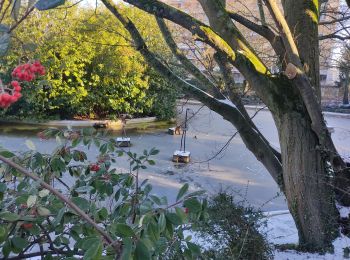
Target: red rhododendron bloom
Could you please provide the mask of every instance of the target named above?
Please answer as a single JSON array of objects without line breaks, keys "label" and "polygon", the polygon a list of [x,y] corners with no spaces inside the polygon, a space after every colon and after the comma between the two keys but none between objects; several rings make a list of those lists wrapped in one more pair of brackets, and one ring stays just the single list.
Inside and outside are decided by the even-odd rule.
[{"label": "red rhododendron bloom", "polygon": [[35,80],[37,77],[45,74],[45,69],[39,61],[34,61],[36,62],[23,64],[16,67],[11,74],[13,78],[17,79],[10,82],[9,86],[5,86],[0,79],[0,108],[8,108],[12,104],[18,101],[22,96],[21,92],[22,88],[19,81],[27,81],[29,82]]}]

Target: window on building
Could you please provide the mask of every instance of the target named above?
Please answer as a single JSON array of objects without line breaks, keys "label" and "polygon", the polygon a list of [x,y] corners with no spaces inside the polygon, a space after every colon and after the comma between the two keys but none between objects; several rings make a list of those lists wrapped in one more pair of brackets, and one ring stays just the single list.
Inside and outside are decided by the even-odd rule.
[{"label": "window on building", "polygon": [[320,77],[320,81],[326,81],[327,77],[327,75],[323,74],[321,74]]}]

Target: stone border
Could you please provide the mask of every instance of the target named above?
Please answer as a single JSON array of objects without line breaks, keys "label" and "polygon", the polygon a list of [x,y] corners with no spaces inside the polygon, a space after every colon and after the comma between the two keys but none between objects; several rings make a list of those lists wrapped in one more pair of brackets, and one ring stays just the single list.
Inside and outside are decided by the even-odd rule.
[{"label": "stone border", "polygon": [[[34,122],[12,121],[1,121],[0,119],[0,123],[2,122],[12,124],[34,125],[38,126],[51,127],[66,127],[70,126],[75,127],[92,127],[96,124],[106,124],[108,130],[109,129],[120,130],[122,127],[122,122],[119,120],[53,120],[45,122]],[[126,128],[132,127],[138,124],[155,122],[157,121],[157,117],[147,117],[143,118],[136,118],[127,120],[127,123]]]}]

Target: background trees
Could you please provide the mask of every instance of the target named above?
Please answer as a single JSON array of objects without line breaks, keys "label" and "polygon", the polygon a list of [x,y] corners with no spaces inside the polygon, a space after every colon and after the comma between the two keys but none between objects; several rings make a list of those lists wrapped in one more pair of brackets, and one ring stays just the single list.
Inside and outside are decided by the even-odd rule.
[{"label": "background trees", "polygon": [[[51,10],[47,12],[38,12],[22,23],[14,33],[10,51],[6,56],[2,57],[2,70],[4,77],[15,64],[34,59],[40,60],[48,68],[46,80],[39,82],[35,88],[26,89],[24,99],[9,110],[6,115],[24,116],[48,117],[71,118],[75,116],[91,118],[108,118],[118,117],[120,113],[129,113],[136,116],[149,115],[155,115],[162,119],[168,119],[174,116],[174,109],[176,94],[169,86],[167,82],[160,80],[156,72],[147,66],[142,57],[133,47],[132,43],[123,28],[114,28],[114,22],[109,13],[105,11],[95,14],[93,9],[73,7],[68,9],[64,13],[60,10]],[[124,12],[138,17],[139,25],[144,24],[141,30],[147,38],[150,45],[165,59],[169,59],[169,54],[164,47],[163,41],[156,40],[160,38],[155,22],[150,16],[140,12],[136,13],[125,7]]]}]

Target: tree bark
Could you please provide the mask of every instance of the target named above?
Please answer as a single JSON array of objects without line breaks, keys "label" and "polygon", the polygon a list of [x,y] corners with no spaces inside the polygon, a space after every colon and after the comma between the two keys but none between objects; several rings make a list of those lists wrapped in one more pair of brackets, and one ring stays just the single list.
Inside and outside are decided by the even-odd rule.
[{"label": "tree bark", "polygon": [[338,235],[337,228],[337,222],[338,214],[336,210],[332,181],[334,178],[334,174],[331,170],[327,157],[323,157],[322,151],[316,149],[319,140],[311,128],[311,123],[306,113],[298,113],[291,111],[280,116],[278,126],[281,147],[284,187],[284,192],[288,202],[289,209],[295,221],[299,235],[299,244],[306,249],[313,250],[324,251],[328,249],[331,245],[332,240]]},{"label": "tree bark", "polygon": [[294,40],[298,48],[300,57],[303,64],[306,74],[310,77],[312,86],[313,86],[319,102],[321,101],[321,94],[319,73],[320,69],[319,57],[320,53],[319,49],[318,36],[319,3],[320,1],[290,0],[286,0],[282,1],[284,10],[285,17],[294,37]]},{"label": "tree bark", "polygon": [[343,104],[345,105],[349,104],[349,80],[350,82],[349,75],[349,71],[347,71],[345,77],[345,79],[343,83],[344,90],[343,99]]},{"label": "tree bark", "polygon": [[[312,250],[326,250],[337,233],[337,212],[335,206],[334,186],[333,181],[335,177],[331,166],[342,165],[342,161],[337,152],[327,130],[320,108],[311,86],[317,86],[318,68],[318,60],[315,60],[314,68],[310,70],[307,65],[304,67],[311,79],[306,75],[299,59],[298,59],[295,76],[289,79],[282,75],[271,75],[266,67],[234,24],[220,2],[213,0],[199,0],[210,21],[211,28],[180,11],[156,0],[123,0],[159,17],[168,19],[189,30],[197,38],[209,44],[219,53],[226,56],[228,61],[239,69],[270,109],[274,117],[279,133],[283,167],[265,139],[260,136],[237,108],[228,104],[226,100],[216,99],[199,89],[182,80],[175,75],[150,52],[134,24],[126,17],[120,14],[111,0],[102,0],[106,6],[120,21],[132,36],[138,49],[149,63],[171,82],[185,90],[229,121],[240,131],[243,141],[247,147],[266,168],[285,193],[289,208],[296,222],[299,232],[300,244]],[[292,31],[295,37],[295,27],[291,24],[295,23],[299,34],[314,35],[318,28],[309,23],[304,30],[295,19],[288,17],[288,30],[282,30],[283,33]],[[307,50],[315,53],[299,52],[304,64],[311,63],[319,44],[314,41],[310,42]],[[298,10],[291,6],[296,14],[310,10],[300,4],[307,1],[297,1],[286,0],[288,6],[295,4],[303,9]],[[283,44],[295,48],[294,37],[285,37]],[[300,50],[306,42],[304,38],[297,46]],[[282,19],[282,29],[286,27]],[[299,53],[295,53],[295,57],[299,58]],[[302,17],[306,20],[313,17]],[[273,4],[273,0],[268,1]]]}]

